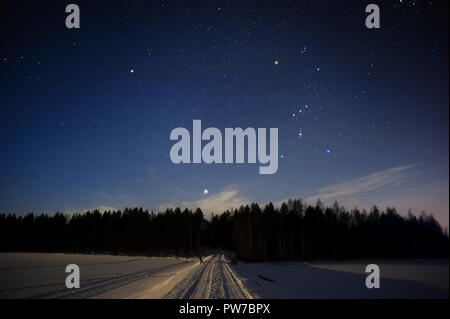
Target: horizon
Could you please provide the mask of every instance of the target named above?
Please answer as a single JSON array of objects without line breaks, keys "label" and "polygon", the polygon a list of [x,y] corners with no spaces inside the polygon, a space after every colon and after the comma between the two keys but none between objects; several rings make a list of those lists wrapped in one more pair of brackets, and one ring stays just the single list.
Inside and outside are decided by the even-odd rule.
[{"label": "horizon", "polygon": [[120,208],[112,207],[106,207],[102,206],[94,209],[85,209],[69,211],[39,212],[35,212],[31,211],[26,213],[18,214],[13,212],[9,213],[0,212],[0,215],[8,216],[9,215],[13,215],[17,217],[24,217],[31,214],[35,216],[39,216],[44,215],[49,216],[53,216],[57,214],[62,214],[69,218],[76,214],[82,214],[98,212],[99,214],[122,212],[126,210],[133,210],[138,209],[151,214],[164,214],[168,211],[174,211],[179,209],[182,212],[186,210],[195,211],[198,209],[204,214],[203,218],[210,222],[213,216],[219,216],[225,213],[233,213],[240,210],[241,208],[250,207],[255,204],[262,209],[271,204],[273,205],[275,209],[279,210],[283,204],[289,205],[289,201],[301,201],[305,208],[310,207],[315,207],[319,204],[323,206],[323,209],[332,208],[337,204],[340,209],[342,209],[351,215],[356,211],[362,214],[369,215],[374,209],[378,209],[381,214],[385,214],[389,211],[393,211],[406,220],[411,213],[415,218],[419,218],[423,216],[431,217],[438,222],[439,225],[448,237],[448,227],[440,223],[433,213],[422,210],[419,214],[409,210],[405,213],[400,211],[395,207],[380,207],[376,205],[373,205],[369,207],[356,207],[358,206],[349,207],[342,205],[337,201],[326,204],[319,198],[314,202],[307,202],[299,197],[298,199],[290,198],[284,201],[276,202],[258,203],[254,202],[242,203],[240,206],[227,208],[222,211],[206,210],[198,206],[172,206],[162,207],[155,209],[138,206],[128,206]]}]

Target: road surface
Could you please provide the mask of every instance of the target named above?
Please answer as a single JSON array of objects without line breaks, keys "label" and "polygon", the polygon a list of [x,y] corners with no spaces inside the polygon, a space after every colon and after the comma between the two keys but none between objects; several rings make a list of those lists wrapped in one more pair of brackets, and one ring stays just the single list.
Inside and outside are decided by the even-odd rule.
[{"label": "road surface", "polygon": [[198,269],[189,273],[177,286],[164,296],[173,299],[177,298],[214,299],[252,299],[251,295],[247,290],[241,280],[230,267],[229,262],[225,259],[224,255],[213,255],[206,260]]},{"label": "road surface", "polygon": [[[0,298],[174,298],[253,298],[242,282],[232,269],[231,265],[222,254],[207,256],[201,265],[198,259],[188,258],[160,257],[142,257],[54,254],[2,253],[0,257]],[[80,269],[80,289],[68,289],[65,285],[66,274],[65,267],[69,264],[77,264]]]},{"label": "road surface", "polygon": [[[428,260],[378,260],[306,263],[302,262],[266,263],[250,263],[240,262],[236,265],[231,264],[224,254],[218,253],[204,258],[204,263],[200,263],[198,258],[92,255],[70,254],[10,253],[0,253],[0,298],[137,298],[221,298],[225,299],[254,298],[442,298],[449,299],[449,276],[448,259]],[[367,289],[366,284],[366,264],[379,264],[381,289]],[[80,269],[80,289],[68,289],[64,283],[68,275],[65,271],[67,264],[77,264]]]}]

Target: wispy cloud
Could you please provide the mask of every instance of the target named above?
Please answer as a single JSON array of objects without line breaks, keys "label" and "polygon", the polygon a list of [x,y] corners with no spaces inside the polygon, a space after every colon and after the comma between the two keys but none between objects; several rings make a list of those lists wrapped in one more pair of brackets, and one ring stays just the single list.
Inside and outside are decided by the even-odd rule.
[{"label": "wispy cloud", "polygon": [[67,208],[62,211],[65,213],[71,215],[75,213],[84,213],[88,211],[92,211],[97,210],[101,212],[102,213],[107,211],[111,211],[118,210],[119,208],[112,206],[102,205],[98,205],[100,206],[95,206],[87,208]]},{"label": "wispy cloud", "polygon": [[373,205],[376,205],[381,208],[390,207],[396,207],[400,213],[406,214],[410,208],[414,213],[418,214],[422,211],[433,214],[444,227],[448,227],[449,223],[449,202],[448,195],[449,183],[447,178],[438,181],[428,179],[425,173],[417,169],[417,165],[405,165],[377,172],[361,177],[321,188],[317,191],[307,196],[304,200],[309,203],[314,203],[319,198],[327,205],[335,201],[348,207],[355,206],[362,208],[367,208]]},{"label": "wispy cloud", "polygon": [[346,198],[353,197],[366,194],[380,190],[380,189],[392,186],[396,186],[407,181],[410,177],[411,169],[415,167],[415,165],[408,165],[404,166],[401,166],[373,173],[365,176],[329,186],[320,189],[314,194],[304,199],[307,201],[317,200],[319,198],[324,201],[333,200],[339,200]]},{"label": "wispy cloud", "polygon": [[213,194],[207,197],[200,199],[187,201],[183,201],[178,203],[168,203],[159,205],[159,209],[162,210],[169,208],[177,207],[188,208],[194,209],[198,207],[202,209],[204,212],[209,213],[213,212],[217,213],[221,213],[232,208],[237,208],[250,202],[249,200],[239,194],[239,190],[235,187],[227,187],[222,191],[216,194]]}]

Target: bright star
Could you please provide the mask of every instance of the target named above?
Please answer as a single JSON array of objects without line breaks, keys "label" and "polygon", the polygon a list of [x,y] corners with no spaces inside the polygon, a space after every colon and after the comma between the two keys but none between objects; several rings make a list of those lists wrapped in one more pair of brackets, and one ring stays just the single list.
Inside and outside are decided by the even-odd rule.
[{"label": "bright star", "polygon": [[203,192],[206,196],[207,195],[209,191],[207,190],[209,189],[204,189]]}]

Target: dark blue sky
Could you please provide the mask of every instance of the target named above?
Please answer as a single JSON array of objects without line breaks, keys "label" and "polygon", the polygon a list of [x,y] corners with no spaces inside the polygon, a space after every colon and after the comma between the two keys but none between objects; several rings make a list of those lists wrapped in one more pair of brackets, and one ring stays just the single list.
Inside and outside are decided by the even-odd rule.
[{"label": "dark blue sky", "polygon": [[[262,203],[302,197],[313,203],[318,196],[326,202],[337,200],[348,207],[395,206],[404,214],[409,207],[417,214],[424,209],[435,215],[442,224],[448,226],[449,101],[448,96],[448,1],[376,1],[381,11],[381,29],[368,29],[364,26],[366,5],[375,1],[76,1],[81,10],[81,28],[68,30],[65,23],[65,1],[7,1],[2,16],[0,151],[0,211],[8,213],[71,211],[98,208],[134,206],[157,209],[170,205],[197,206],[215,212],[250,201]],[[258,164],[173,164],[169,158],[171,129],[178,127],[192,128],[193,119],[200,119],[204,128],[212,126],[224,131],[226,127],[277,127],[279,131],[279,168],[275,175],[258,175]]]}]

